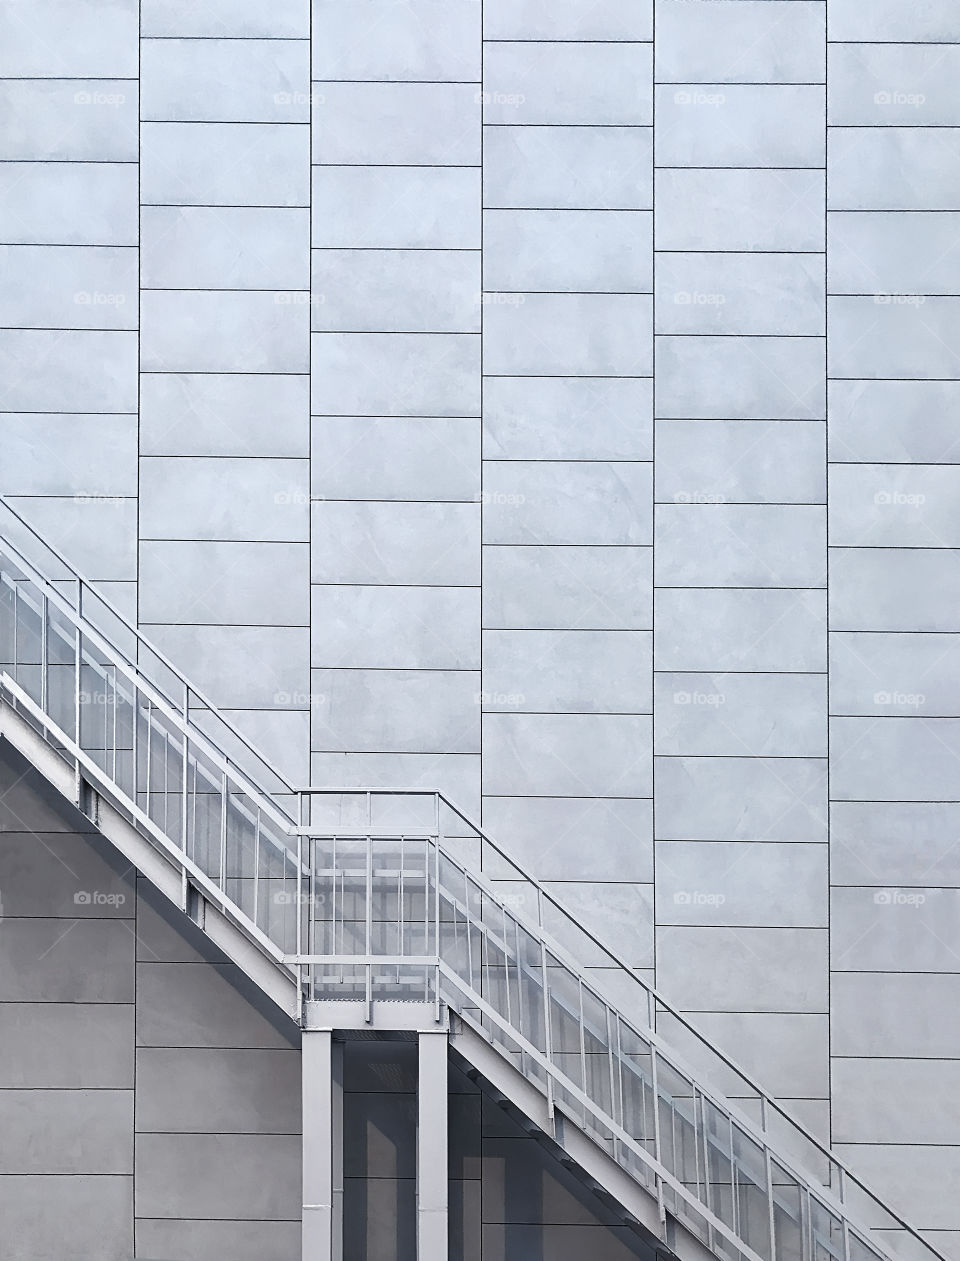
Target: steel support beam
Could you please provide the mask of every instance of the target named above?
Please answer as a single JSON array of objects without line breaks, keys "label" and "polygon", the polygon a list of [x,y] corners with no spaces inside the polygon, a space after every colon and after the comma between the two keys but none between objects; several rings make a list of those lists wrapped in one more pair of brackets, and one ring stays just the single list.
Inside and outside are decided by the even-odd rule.
[{"label": "steel support beam", "polygon": [[449,1196],[448,1171],[448,1036],[446,1031],[419,1032],[417,1160],[417,1261],[448,1261],[448,1218]]},{"label": "steel support beam", "polygon": [[334,1042],[332,1030],[304,1030],[302,1034],[302,1126],[303,1132],[302,1261],[343,1261],[343,1044]]}]

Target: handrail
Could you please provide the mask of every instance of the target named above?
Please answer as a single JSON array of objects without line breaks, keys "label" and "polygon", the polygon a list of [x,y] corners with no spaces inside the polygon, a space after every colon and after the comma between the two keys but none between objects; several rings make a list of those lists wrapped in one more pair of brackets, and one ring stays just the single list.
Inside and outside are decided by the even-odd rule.
[{"label": "handrail", "polygon": [[[439,791],[416,788],[393,789],[377,788],[294,788],[236,729],[153,645],[54,548],[47,544],[41,537],[1,495],[0,503],[57,561],[65,566],[78,584],[78,597],[76,607],[64,595],[62,589],[49,579],[8,540],[3,547],[12,556],[15,568],[26,581],[36,586],[42,594],[40,613],[42,629],[41,637],[45,642],[49,601],[53,602],[76,628],[76,682],[79,707],[82,638],[86,637],[110,660],[114,675],[114,704],[118,704],[121,696],[117,686],[117,670],[133,690],[134,717],[133,730],[133,767],[134,801],[124,807],[134,816],[136,823],[166,843],[166,839],[148,813],[140,809],[136,795],[138,770],[136,740],[141,714],[139,694],[143,692],[147,706],[154,705],[183,737],[183,795],[186,803],[190,765],[188,759],[190,747],[199,747],[223,775],[223,792],[220,819],[220,878],[224,883],[228,878],[225,865],[224,832],[230,807],[230,792],[238,792],[250,798],[256,808],[256,845],[260,844],[260,816],[261,810],[278,825],[281,832],[297,842],[286,853],[286,858],[296,863],[297,911],[297,948],[295,952],[281,949],[268,933],[261,929],[255,915],[252,924],[243,908],[227,896],[225,889],[218,888],[197,864],[191,864],[191,877],[209,892],[212,888],[215,901],[241,921],[246,917],[256,940],[276,960],[295,967],[298,979],[302,976],[302,968],[317,959],[332,962],[329,956],[313,955],[303,948],[300,911],[301,881],[305,869],[300,842],[302,837],[348,840],[351,830],[294,824],[289,813],[280,806],[271,792],[261,787],[192,720],[189,713],[189,698],[191,694],[199,700],[205,709],[252,753],[262,767],[272,775],[293,795],[299,798],[301,820],[305,817],[304,806],[317,796],[367,796],[369,802],[375,796],[418,796],[435,800],[438,820],[443,805],[477,837],[504,861],[519,880],[526,881],[535,892],[539,906],[545,901],[570,922],[583,937],[599,950],[607,961],[629,977],[646,997],[649,1029],[641,1035],[661,1051],[665,1062],[687,1077],[698,1092],[722,1111],[733,1117],[746,1133],[788,1170],[796,1171],[795,1161],[771,1148],[766,1120],[758,1126],[721,1094],[700,1085],[697,1077],[654,1031],[654,1014],[660,1007],[676,1019],[707,1051],[732,1072],[760,1100],[764,1118],[768,1108],[773,1109],[800,1138],[829,1162],[828,1168],[835,1169],[866,1196],[892,1222],[918,1242],[933,1257],[942,1258],[941,1254],[899,1215],[871,1192],[849,1167],[765,1092],[739,1065],[711,1042],[666,999],[624,963],[603,941],[571,915],[562,902],[536,880],[462,810]],[[89,590],[92,596],[106,608],[121,627],[135,636],[135,642],[154,657],[182,683],[186,700],[183,713],[128,656],[112,642],[110,635],[86,617],[83,607],[83,590]],[[3,681],[10,694],[27,709],[39,712],[45,725],[59,742],[71,746],[78,763],[109,792],[112,780],[82,750],[78,707],[77,716],[76,744],[52,720],[48,720],[39,705],[5,673]],[[443,849],[441,832],[434,836],[427,830],[412,830],[410,834],[436,846],[437,860],[441,857],[471,882],[506,915],[521,923],[497,893],[494,885],[480,873],[471,872],[459,859]],[[582,967],[545,928],[541,912],[531,934],[542,943],[548,943],[548,950],[578,983],[582,994],[585,988],[610,1012],[616,1011],[585,976]],[[847,1211],[825,1188],[814,1193],[837,1212],[845,1223],[850,1222]],[[371,826],[365,833],[362,829],[355,833],[357,839],[366,839],[369,862],[369,841],[378,833]],[[189,861],[186,854],[187,838],[185,829],[182,838],[183,852],[178,856],[186,872]],[[420,967],[420,954],[404,958],[407,967]],[[380,834],[393,839],[399,834],[396,830],[381,829]],[[799,1183],[810,1188],[810,1177],[797,1175]],[[152,771],[148,748],[147,776],[148,790]],[[201,764],[194,758],[195,787]],[[328,875],[328,871],[312,873],[312,879]],[[366,915],[370,915],[369,876]],[[248,823],[255,817],[243,806]],[[124,791],[113,783],[113,790],[122,796]],[[465,922],[469,922],[469,909],[463,908]],[[228,788],[228,779],[240,788]],[[439,876],[436,887],[439,897]],[[444,961],[438,958],[438,968]],[[367,990],[369,1002],[369,972]],[[16,597],[16,579],[13,584]],[[14,599],[14,617],[17,605]]]}]

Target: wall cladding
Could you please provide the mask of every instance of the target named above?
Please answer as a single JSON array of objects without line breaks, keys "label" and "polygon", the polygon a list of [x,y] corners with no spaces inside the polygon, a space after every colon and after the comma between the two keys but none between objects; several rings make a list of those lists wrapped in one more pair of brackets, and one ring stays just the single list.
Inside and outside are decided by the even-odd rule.
[{"label": "wall cladding", "polygon": [[946,1108],[960,1041],[947,1019],[956,982],[958,601],[957,420],[958,18],[949,0],[623,0],[230,0],[194,5],[181,0],[35,0],[0,12],[0,436],[4,491],[141,622],[291,776],[327,784],[422,784],[447,789],[696,1019],[948,1246],[957,1247],[960,1217],[940,1187],[958,1160]]}]

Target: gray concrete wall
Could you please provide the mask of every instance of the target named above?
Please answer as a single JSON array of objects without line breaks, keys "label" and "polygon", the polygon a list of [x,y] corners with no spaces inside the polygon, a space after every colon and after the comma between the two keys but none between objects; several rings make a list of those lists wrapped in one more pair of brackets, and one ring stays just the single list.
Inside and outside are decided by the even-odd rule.
[{"label": "gray concrete wall", "polygon": [[324,783],[440,785],[471,810],[651,978],[948,1246],[960,1235],[959,1210],[939,1189],[959,1171],[950,1099],[960,1037],[950,1018],[956,987],[957,670],[956,291],[957,14],[948,0],[606,0],[588,7],[569,0],[253,0],[197,6],[176,0],[32,0],[0,12],[0,446],[3,489],[116,597],[291,775]]}]

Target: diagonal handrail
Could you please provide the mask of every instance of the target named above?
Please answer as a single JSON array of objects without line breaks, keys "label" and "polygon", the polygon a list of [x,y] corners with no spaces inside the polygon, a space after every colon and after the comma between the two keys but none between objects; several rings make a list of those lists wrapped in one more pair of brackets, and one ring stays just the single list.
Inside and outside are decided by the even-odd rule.
[{"label": "diagonal handrail", "polygon": [[[77,699],[75,740],[47,716],[42,707],[9,674],[4,677],[7,692],[27,711],[39,716],[58,743],[76,750],[78,765],[110,791],[110,777],[81,749],[80,671],[94,667],[113,689],[113,705],[130,704],[132,695],[133,813],[137,825],[153,831],[155,841],[160,830],[139,804],[137,733],[146,714],[148,740],[154,707],[183,743],[182,773],[183,799],[186,804],[190,770],[194,776],[193,806],[216,795],[218,777],[222,783],[220,803],[220,863],[216,882],[201,864],[194,862],[190,874],[242,922],[245,908],[226,894],[230,880],[226,860],[226,832],[231,809],[235,826],[256,831],[257,859],[255,878],[253,936],[277,959],[276,938],[261,928],[256,915],[256,881],[259,877],[261,826],[263,816],[272,821],[275,832],[266,839],[278,851],[290,839],[286,855],[294,863],[296,894],[296,950],[283,949],[283,962],[293,964],[300,976],[302,967],[324,957],[311,955],[305,947],[302,927],[301,890],[305,877],[312,883],[316,875],[305,868],[301,846],[302,837],[344,837],[345,831],[310,825],[309,807],[315,797],[366,795],[369,802],[374,795],[416,795],[435,798],[438,819],[443,806],[506,864],[513,878],[524,880],[535,893],[538,912],[536,932],[544,947],[578,983],[581,995],[589,989],[601,1004],[606,1002],[584,977],[582,966],[552,937],[543,921],[542,907],[545,902],[567,921],[645,996],[651,1016],[642,1036],[659,1048],[666,1064],[672,1064],[688,1075],[696,1090],[732,1117],[770,1153],[771,1149],[765,1114],[774,1110],[796,1135],[827,1160],[829,1169],[838,1171],[842,1179],[859,1187],[884,1217],[917,1242],[930,1258],[942,1256],[896,1213],[881,1203],[834,1153],[813,1136],[728,1057],[701,1034],[667,999],[630,969],[595,934],[571,917],[561,901],[536,881],[477,824],[444,795],[420,789],[295,789],[152,644],[7,502],[0,495],[0,540],[14,532],[38,547],[68,573],[67,581],[76,584],[76,601],[71,601],[60,580],[52,581],[11,541],[4,541],[1,550],[11,556],[14,578],[3,575],[7,587],[13,589],[13,617],[17,617],[18,580],[36,588],[40,604],[25,602],[24,608],[40,625],[41,654],[48,638],[49,607],[60,610],[77,634],[74,661]],[[763,1115],[760,1128],[731,1103],[702,1085],[655,1032],[653,1015],[659,1008],[670,1013],[686,1030],[760,1100]],[[265,789],[196,724],[189,704],[193,695],[203,712],[214,716],[261,769],[300,802],[300,823]],[[441,848],[440,827],[431,842],[441,854],[505,913],[509,915],[495,884],[469,869]],[[177,682],[183,693],[183,707],[152,680],[139,663],[141,658],[158,662]],[[113,641],[114,626],[133,637],[138,663],[134,663]],[[837,1208],[845,1224],[848,1218],[842,1203],[804,1174],[806,1186],[816,1185],[816,1196]],[[109,660],[113,673],[112,684],[89,648],[84,650],[85,643]],[[47,699],[49,669],[45,656],[41,662],[41,699]],[[89,618],[100,607],[109,613],[110,631]],[[550,1070],[567,1093],[579,1089],[554,1068]],[[146,774],[148,808],[152,766],[148,742]],[[796,1160],[773,1153],[779,1163],[795,1172]],[[188,838],[186,809],[180,843],[186,856]],[[439,969],[446,966],[440,955],[439,921],[436,936]],[[114,713],[114,775],[116,771],[116,709]],[[368,827],[357,834],[366,837],[369,846],[372,829]],[[122,677],[126,691],[121,689],[117,680]],[[16,620],[13,644],[16,657]],[[194,819],[194,841],[199,835]],[[291,879],[287,868],[283,880]],[[407,956],[407,966],[416,962]],[[875,1242],[867,1246],[876,1252]],[[129,755],[129,746],[120,751]]]}]

